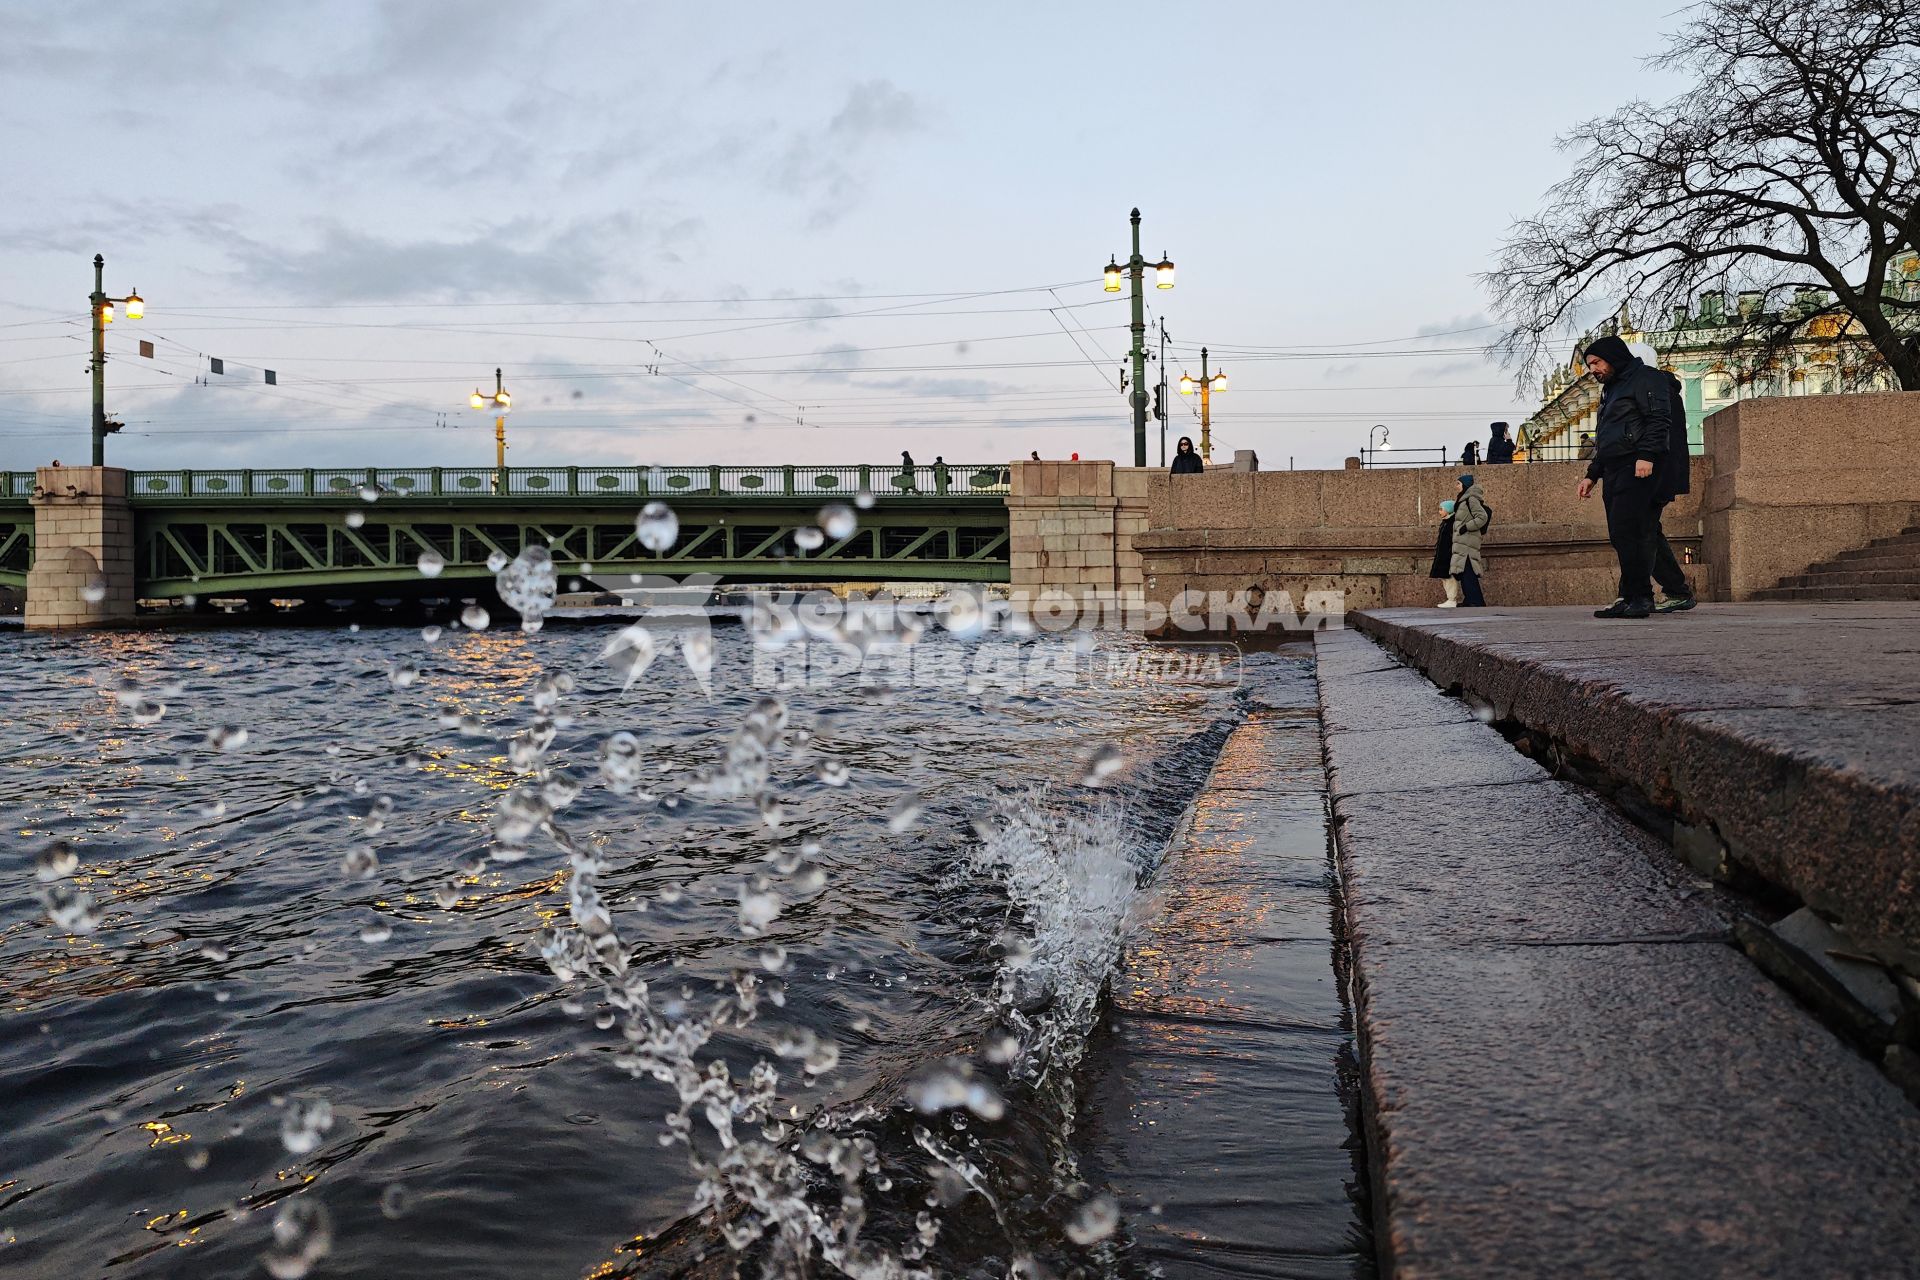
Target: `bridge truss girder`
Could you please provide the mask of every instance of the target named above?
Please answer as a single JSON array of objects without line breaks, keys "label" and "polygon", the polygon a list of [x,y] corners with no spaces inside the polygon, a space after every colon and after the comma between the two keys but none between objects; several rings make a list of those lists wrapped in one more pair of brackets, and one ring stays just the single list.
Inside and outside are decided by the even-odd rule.
[{"label": "bridge truss girder", "polygon": [[[405,587],[415,594],[435,583],[488,582],[487,558],[497,552],[510,558],[531,543],[548,547],[564,579],[579,576],[617,587],[632,573],[681,578],[708,573],[723,581],[1007,581],[1009,574],[1007,515],[1001,501],[950,505],[915,504],[863,512],[855,533],[806,552],[794,545],[793,532],[815,520],[813,508],[782,509],[765,506],[679,506],[680,538],[659,557],[640,546],[631,508],[477,511],[368,504],[360,527],[348,527],[337,505],[323,512],[273,507],[248,510],[141,510],[137,513],[135,559],[138,597],[300,594],[323,588]],[[419,572],[419,558],[428,551],[440,555],[446,568],[433,580]]]}]

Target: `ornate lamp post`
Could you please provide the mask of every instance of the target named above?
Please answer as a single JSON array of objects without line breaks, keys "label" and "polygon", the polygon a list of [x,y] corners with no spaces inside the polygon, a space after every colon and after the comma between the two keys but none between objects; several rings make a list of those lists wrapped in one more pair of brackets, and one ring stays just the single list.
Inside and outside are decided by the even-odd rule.
[{"label": "ornate lamp post", "polygon": [[496,467],[494,478],[494,492],[504,492],[506,480],[505,471],[507,447],[504,424],[511,407],[511,397],[504,387],[501,370],[496,368],[496,391],[490,396],[484,395],[477,387],[470,397],[469,403],[471,408],[480,410],[492,405],[495,411]]},{"label": "ornate lamp post", "polygon": [[93,263],[95,270],[95,286],[90,298],[92,353],[90,368],[92,384],[92,412],[91,416],[92,466],[104,466],[105,437],[112,432],[119,430],[121,424],[107,422],[104,405],[104,371],[106,360],[104,345],[105,326],[114,322],[114,304],[124,304],[127,319],[138,320],[144,316],[144,301],[135,289],[122,299],[105,295],[103,285],[104,257],[96,253]]},{"label": "ornate lamp post", "polygon": [[[1146,423],[1149,398],[1144,381],[1145,346],[1144,277],[1148,265],[1140,250],[1140,210],[1136,207],[1131,211],[1132,249],[1128,263],[1123,266],[1113,258],[1103,271],[1105,292],[1120,293],[1122,274],[1131,279],[1132,380],[1130,401],[1133,411],[1134,433],[1134,466],[1147,466],[1147,443]],[[1163,254],[1161,261],[1154,265],[1156,289],[1174,288],[1174,264]]]},{"label": "ornate lamp post", "polygon": [[[1201,397],[1201,435],[1199,450],[1203,462],[1210,462],[1210,395],[1227,390],[1227,378],[1223,371],[1210,376],[1208,370],[1208,350],[1204,346],[1201,353],[1202,373],[1198,381],[1199,392]],[[1196,381],[1183,371],[1180,383],[1180,394],[1193,395]]]}]

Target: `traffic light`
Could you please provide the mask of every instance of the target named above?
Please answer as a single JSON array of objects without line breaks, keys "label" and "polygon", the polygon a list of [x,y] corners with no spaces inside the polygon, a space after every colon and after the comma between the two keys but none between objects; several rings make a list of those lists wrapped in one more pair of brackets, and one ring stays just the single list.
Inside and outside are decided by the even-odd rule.
[{"label": "traffic light", "polygon": [[1165,421],[1165,416],[1162,403],[1163,384],[1154,386],[1152,405],[1152,415],[1156,420]]}]

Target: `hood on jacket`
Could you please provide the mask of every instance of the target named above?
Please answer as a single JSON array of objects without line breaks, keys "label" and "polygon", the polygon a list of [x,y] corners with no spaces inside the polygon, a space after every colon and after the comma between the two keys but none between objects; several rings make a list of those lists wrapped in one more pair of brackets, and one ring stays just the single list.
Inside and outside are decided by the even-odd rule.
[{"label": "hood on jacket", "polygon": [[1616,336],[1608,335],[1595,340],[1583,351],[1583,360],[1587,357],[1596,356],[1605,361],[1613,372],[1607,381],[1615,380],[1637,363],[1638,359],[1623,340]]}]

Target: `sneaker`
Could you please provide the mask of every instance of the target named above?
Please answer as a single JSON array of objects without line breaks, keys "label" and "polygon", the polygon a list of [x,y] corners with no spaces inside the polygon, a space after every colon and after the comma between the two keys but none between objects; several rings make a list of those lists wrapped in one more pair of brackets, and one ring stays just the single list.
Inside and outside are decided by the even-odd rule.
[{"label": "sneaker", "polygon": [[1594,611],[1595,618],[1622,618],[1643,619],[1649,617],[1653,612],[1653,603],[1649,598],[1639,600],[1617,600],[1611,605],[1604,609]]},{"label": "sneaker", "polygon": [[1655,607],[1655,612],[1664,614],[1691,610],[1697,605],[1697,597],[1692,594],[1683,596],[1669,596],[1660,601]]},{"label": "sneaker", "polygon": [[1446,600],[1438,603],[1435,607],[1445,609],[1455,608],[1458,607],[1458,601]]}]

